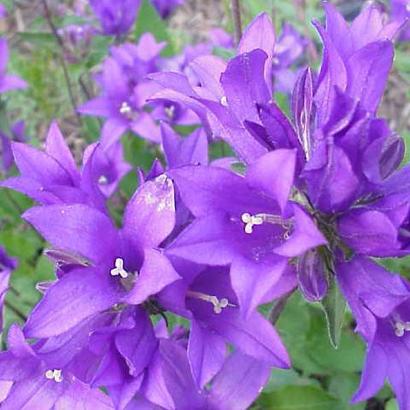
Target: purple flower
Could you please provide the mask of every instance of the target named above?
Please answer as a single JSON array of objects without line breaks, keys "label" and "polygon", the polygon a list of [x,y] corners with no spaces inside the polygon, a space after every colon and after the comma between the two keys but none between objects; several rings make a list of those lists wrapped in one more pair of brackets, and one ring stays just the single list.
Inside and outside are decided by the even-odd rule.
[{"label": "purple flower", "polygon": [[391,20],[403,26],[399,36],[399,40],[405,42],[410,40],[410,28],[408,23],[410,16],[410,8],[408,0],[391,0],[390,4],[391,6]]},{"label": "purple flower", "polygon": [[12,90],[26,88],[27,86],[26,82],[19,77],[14,75],[9,75],[6,71],[9,58],[9,53],[7,41],[5,38],[0,38],[0,93],[4,93]]},{"label": "purple flower", "polygon": [[366,6],[360,14],[349,26],[337,11],[334,6],[329,3],[325,3],[326,19],[326,29],[317,23],[316,27],[322,39],[324,47],[323,60],[318,79],[315,97],[318,107],[318,117],[321,124],[328,120],[332,108],[332,104],[336,104],[335,88],[342,90],[355,99],[359,99],[363,108],[372,113],[376,112],[378,106],[385,87],[393,59],[393,45],[391,41],[398,32],[402,24],[395,22],[386,24],[382,13],[378,7],[373,5]]},{"label": "purple flower", "polygon": [[[118,304],[126,303],[134,305],[140,305],[163,288],[179,278],[169,261],[158,248],[171,232],[175,223],[174,193],[171,181],[163,175],[141,186],[126,207],[123,224],[120,230],[116,229],[108,216],[97,210],[83,204],[43,206],[31,209],[24,214],[24,218],[29,222],[56,248],[85,258],[87,267],[79,266],[72,268],[48,289],[40,304],[35,308],[25,326],[25,334],[30,337],[49,337],[66,331],[86,319]],[[71,295],[69,305],[65,302],[67,295]]]},{"label": "purple flower", "polygon": [[17,265],[17,260],[8,256],[4,248],[0,247],[0,333],[3,329],[3,306],[7,291],[8,291],[9,281],[12,272],[16,269]]},{"label": "purple flower", "polygon": [[2,159],[1,164],[1,168],[6,174],[14,164],[14,159],[12,149],[12,141],[24,142],[28,139],[25,134],[25,125],[24,121],[19,121],[12,125],[11,130],[11,139],[4,133],[0,132],[1,153]]},{"label": "purple flower", "polygon": [[160,142],[160,135],[159,128],[150,113],[144,109],[148,98],[154,93],[153,84],[143,79],[147,74],[156,70],[158,56],[165,43],[157,43],[152,35],[148,33],[141,37],[140,41],[137,45],[127,44],[112,48],[110,57],[105,60],[102,71],[97,79],[102,89],[102,94],[79,107],[78,111],[83,114],[102,117],[106,118],[102,131],[101,142],[103,146],[107,147],[116,142],[127,131],[132,131],[136,134],[152,142]]},{"label": "purple flower", "polygon": [[90,0],[90,5],[94,13],[99,20],[104,34],[109,35],[123,35],[128,33],[135,21],[137,16],[141,1],[139,0],[117,0],[114,2],[110,0]]},{"label": "purple flower", "polygon": [[20,172],[20,176],[10,178],[2,182],[0,185],[23,193],[42,204],[73,203],[87,203],[104,210],[106,198],[103,193],[110,195],[116,187],[120,179],[128,170],[128,166],[123,163],[121,149],[118,145],[106,150],[98,145],[94,145],[88,149],[84,157],[84,164],[80,173],[78,170],[75,161],[56,123],[52,123],[47,136],[45,152],[36,149],[26,144],[18,142],[11,143],[16,165]]},{"label": "purple flower", "polygon": [[181,6],[184,2],[184,0],[151,0],[151,1],[153,5],[156,9],[160,16],[164,19],[168,18],[174,11],[177,7]]},{"label": "purple flower", "polygon": [[0,19],[6,18],[8,15],[8,13],[6,7],[2,4],[0,4]]},{"label": "purple flower", "polygon": [[92,38],[97,33],[96,29],[92,26],[88,24],[79,25],[75,24],[65,26],[58,30],[59,35],[63,39],[65,47],[65,58],[71,63],[75,63],[80,61],[88,53]]},{"label": "purple flower", "polygon": [[356,258],[347,263],[341,263],[337,268],[337,277],[342,290],[351,308],[357,323],[357,331],[361,334],[368,344],[366,361],[359,389],[353,398],[354,402],[365,400],[375,395],[383,386],[385,380],[387,377],[397,396],[400,408],[405,409],[410,406],[410,382],[408,370],[409,363],[409,338],[408,333],[410,329],[410,286],[401,276],[391,274],[370,260],[363,258]]},{"label": "purple flower", "polygon": [[301,35],[292,25],[285,23],[279,37],[275,44],[273,60],[274,69],[273,70],[275,90],[276,90],[290,94],[294,87],[299,71],[292,71],[290,67],[294,65],[302,58],[308,44],[308,40]]},{"label": "purple flower", "polygon": [[295,171],[295,152],[290,150],[277,150],[262,157],[248,168],[246,176],[242,177],[222,168],[210,167],[185,167],[168,172],[176,182],[183,201],[196,218],[177,238],[168,248],[168,254],[178,256],[194,262],[213,265],[231,265],[231,279],[233,288],[242,310],[246,315],[264,301],[269,300],[270,292],[286,270],[288,258],[301,255],[309,249],[327,243],[308,215],[296,204],[288,201]]},{"label": "purple flower", "polygon": [[153,408],[153,403],[163,409],[186,408],[221,408],[242,410],[250,406],[267,381],[270,371],[268,367],[262,363],[253,359],[248,356],[238,352],[233,352],[224,363],[222,367],[209,384],[209,388],[198,390],[191,375],[186,351],[182,345],[175,341],[163,339],[160,344],[159,353],[156,362],[151,371],[152,375],[145,387],[148,402],[139,397],[133,401],[135,408]]},{"label": "purple flower", "polygon": [[93,389],[76,378],[70,371],[65,369],[60,363],[65,359],[61,357],[49,362],[42,354],[36,352],[36,346],[28,345],[20,329],[15,325],[10,328],[8,338],[8,345],[9,351],[0,353],[0,380],[8,383],[7,388],[8,392],[5,399],[2,403],[2,408],[8,410],[27,407],[32,408],[52,409],[75,408],[79,407],[84,408],[113,409],[110,398],[97,389]]}]

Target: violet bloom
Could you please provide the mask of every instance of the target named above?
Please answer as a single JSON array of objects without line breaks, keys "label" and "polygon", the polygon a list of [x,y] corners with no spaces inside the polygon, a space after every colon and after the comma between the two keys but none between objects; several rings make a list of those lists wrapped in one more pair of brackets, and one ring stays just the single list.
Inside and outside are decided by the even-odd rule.
[{"label": "violet bloom", "polygon": [[175,180],[183,201],[196,218],[177,238],[168,248],[167,253],[198,263],[217,265],[231,265],[231,280],[241,308],[246,315],[252,312],[267,297],[287,268],[289,258],[300,256],[307,250],[326,243],[324,238],[308,215],[296,203],[288,202],[294,177],[296,158],[295,151],[282,149],[267,154],[249,166],[245,178],[221,168],[213,167],[186,167],[170,171],[171,177]]},{"label": "violet bloom", "polygon": [[292,91],[300,70],[292,70],[291,67],[301,60],[308,44],[308,40],[301,35],[292,25],[286,23],[283,27],[280,35],[276,42],[274,52],[273,63],[274,67],[273,71],[275,90],[290,94]]},{"label": "violet bloom", "polygon": [[25,125],[24,121],[18,121],[12,125],[11,130],[11,138],[7,135],[1,132],[0,131],[1,157],[0,170],[1,168],[6,174],[14,164],[14,159],[12,149],[12,141],[23,142],[27,142],[27,137],[25,134]]},{"label": "violet bloom", "polygon": [[81,61],[81,59],[85,57],[89,50],[93,36],[95,35],[97,31],[93,26],[86,24],[81,25],[75,24],[71,24],[63,27],[58,30],[59,35],[63,39],[65,47],[65,58],[71,63],[75,63]]},{"label": "violet bloom", "polygon": [[8,410],[28,408],[40,408],[45,410],[58,409],[78,408],[91,409],[95,408],[107,410],[113,408],[110,398],[97,389],[93,389],[73,376],[71,372],[66,370],[61,364],[65,356],[57,357],[52,361],[48,361],[35,350],[36,346],[31,346],[25,341],[24,336],[18,326],[14,325],[9,329],[8,340],[8,351],[0,353],[0,380],[6,384],[7,390],[6,396],[1,405],[2,409]]},{"label": "violet bloom", "polygon": [[[116,229],[108,216],[97,210],[83,204],[67,205],[52,205],[33,208],[26,212],[23,217],[35,227],[53,247],[81,257],[88,261],[85,266],[79,266],[64,274],[56,283],[48,289],[42,300],[33,311],[25,326],[25,334],[29,337],[49,337],[66,331],[86,319],[118,304],[126,303],[134,305],[140,305],[163,288],[179,278],[169,261],[158,248],[173,230],[175,222],[174,193],[172,183],[164,174],[154,180],[146,182],[137,191],[126,207],[123,224],[120,230]],[[72,295],[70,305],[65,302],[67,293]]]},{"label": "violet bloom", "polygon": [[[229,268],[205,268],[182,260],[178,258],[172,258],[173,264],[183,279],[169,286],[158,295],[158,300],[161,306],[190,320],[191,324],[187,353],[193,377],[197,386],[202,389],[221,369],[226,358],[227,348],[227,343],[233,344],[240,351],[268,365],[283,368],[289,367],[290,361],[285,348],[274,328],[259,312],[252,312],[247,319],[243,317],[238,300],[231,286]],[[285,281],[275,288],[275,294],[271,292],[270,297],[277,297],[295,287],[295,281],[288,275]]]},{"label": "violet bloom", "polygon": [[[108,195],[112,193],[121,178],[128,169],[127,165],[122,162],[121,147],[114,147],[108,152],[98,145],[93,146],[87,150],[81,172],[77,168],[75,161],[56,123],[51,124],[46,141],[45,152],[36,149],[26,144],[14,142],[12,148],[16,165],[20,172],[20,176],[10,178],[2,182],[1,186],[21,192],[42,204],[73,203],[88,203],[104,211],[106,198],[103,191]],[[110,189],[105,189],[108,184]]]},{"label": "violet bloom", "polygon": [[3,329],[3,306],[8,288],[9,284],[9,280],[12,272],[16,269],[17,265],[17,260],[8,256],[4,248],[0,246],[0,333]]},{"label": "violet bloom", "polygon": [[182,345],[176,341],[163,339],[160,344],[160,348],[155,364],[152,368],[152,376],[145,387],[147,392],[145,401],[141,396],[133,400],[131,408],[146,409],[157,408],[169,410],[176,409],[226,409],[245,410],[251,405],[269,378],[270,368],[248,356],[238,352],[233,352],[227,359],[220,370],[205,389],[198,389],[190,373],[190,368],[187,358],[186,351]]},{"label": "violet bloom", "polygon": [[408,0],[390,0],[391,14],[390,16],[392,21],[397,22],[400,24],[404,24],[403,28],[399,35],[399,40],[406,42],[410,41],[410,28],[409,24],[410,14],[410,5]]},{"label": "violet bloom", "polygon": [[366,6],[363,10],[349,26],[333,5],[325,2],[326,22],[326,28],[316,23],[316,27],[322,39],[324,50],[323,60],[319,75],[315,98],[318,105],[318,117],[321,125],[327,120],[335,100],[335,88],[342,90],[355,99],[360,99],[362,107],[367,111],[375,113],[380,102],[392,63],[393,53],[393,45],[391,40],[395,37],[401,28],[402,22],[391,22],[386,24],[382,12],[377,6],[371,5]]},{"label": "violet bloom", "polygon": [[90,161],[92,161],[92,173],[97,181],[99,190],[103,193],[104,197],[109,198],[115,193],[122,178],[131,170],[131,166],[125,161],[123,149],[121,142],[117,142],[107,148],[101,147],[96,143],[89,145],[85,151],[83,159],[84,167]]},{"label": "violet bloom", "polygon": [[18,89],[22,89],[27,87],[27,83],[18,76],[12,75],[7,74],[7,66],[9,58],[9,53],[7,41],[5,38],[0,38],[0,93],[4,93],[13,90]]},{"label": "violet bloom", "polygon": [[109,35],[115,35],[117,36],[127,34],[131,28],[135,21],[138,13],[141,1],[139,0],[118,0],[114,1],[108,0],[90,0],[90,5],[94,13],[99,20],[104,34]]},{"label": "violet bloom", "polygon": [[387,378],[396,394],[400,409],[407,409],[410,405],[410,378],[408,370],[410,363],[409,359],[410,355],[410,287],[408,282],[399,276],[391,274],[375,263],[365,258],[356,258],[349,262],[340,264],[337,269],[337,277],[341,288],[351,308],[357,323],[357,330],[368,344],[366,361],[359,389],[353,398],[354,403],[374,397],[383,386],[386,378]]},{"label": "violet bloom", "polygon": [[75,377],[93,388],[105,387],[116,409],[124,409],[135,395],[142,389],[142,385],[146,379],[158,348],[158,330],[153,327],[149,315],[154,313],[149,310],[150,302],[145,307],[133,306],[118,306],[100,313],[82,321],[77,325],[69,330],[57,336],[42,340],[38,344],[36,351],[49,363],[59,360],[59,366],[72,373]]},{"label": "violet bloom", "polygon": [[[245,121],[260,122],[256,104],[266,104],[272,99],[272,64],[275,41],[274,29],[271,21],[267,14],[262,14],[253,21],[244,34],[238,49],[239,56],[231,60],[229,64],[215,56],[201,56],[192,61],[189,67],[195,75],[197,82],[193,83],[189,76],[176,73],[156,73],[149,76],[163,88],[151,98],[163,101],[170,101],[185,105],[197,114],[209,135],[215,138],[222,138],[232,146],[240,158],[246,162],[250,162],[267,152],[267,148],[254,139],[247,129]],[[264,36],[260,36],[260,32],[264,32]]]},{"label": "violet bloom", "polygon": [[184,2],[184,0],[151,0],[152,3],[155,8],[161,17],[164,19],[168,18],[174,11],[177,7],[181,6]]},{"label": "violet bloom", "polygon": [[6,7],[2,4],[0,4],[0,19],[6,18],[8,15],[8,13]]},{"label": "violet bloom", "polygon": [[131,131],[145,139],[154,142],[160,142],[160,135],[159,128],[149,112],[144,109],[148,98],[153,92],[152,83],[144,80],[146,74],[156,70],[158,56],[165,43],[157,43],[152,35],[148,33],[142,36],[138,44],[125,44],[119,47],[112,48],[110,57],[105,60],[102,71],[97,79],[102,89],[102,94],[79,107],[78,111],[83,114],[107,118],[102,129],[101,143],[105,148],[118,141],[121,136],[127,131]]}]

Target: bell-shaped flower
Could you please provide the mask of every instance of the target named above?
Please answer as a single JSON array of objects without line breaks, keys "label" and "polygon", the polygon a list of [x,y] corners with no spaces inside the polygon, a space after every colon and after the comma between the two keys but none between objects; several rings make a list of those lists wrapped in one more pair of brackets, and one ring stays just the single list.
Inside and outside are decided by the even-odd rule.
[{"label": "bell-shaped flower", "polygon": [[179,277],[159,247],[172,231],[175,223],[174,190],[171,180],[164,175],[145,183],[139,188],[126,207],[122,229],[117,229],[109,217],[98,210],[82,204],[44,206],[30,209],[23,216],[54,248],[85,258],[88,262],[83,266],[73,267],[54,284],[48,288],[42,300],[33,311],[25,326],[25,332],[28,337],[44,338],[57,335],[68,330],[82,321],[98,313],[122,304],[140,305]]},{"label": "bell-shaped flower", "polygon": [[307,213],[297,204],[289,201],[294,177],[296,157],[295,151],[282,149],[267,154],[249,166],[245,178],[223,168],[196,166],[184,167],[170,171],[170,175],[175,181],[183,201],[195,217],[194,221],[168,246],[167,253],[201,264],[218,265],[231,265],[231,279],[234,292],[244,313],[249,313],[258,305],[275,285],[286,269],[289,259],[301,255],[308,250],[327,242]]}]

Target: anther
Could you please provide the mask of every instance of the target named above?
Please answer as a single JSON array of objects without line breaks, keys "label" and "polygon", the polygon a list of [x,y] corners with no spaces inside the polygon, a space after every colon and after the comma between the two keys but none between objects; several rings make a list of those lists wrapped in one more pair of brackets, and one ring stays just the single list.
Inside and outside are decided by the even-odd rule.
[{"label": "anther", "polygon": [[167,116],[169,119],[173,119],[175,114],[175,106],[173,105],[170,106],[165,108],[165,112]]},{"label": "anther", "polygon": [[101,185],[106,185],[108,183],[108,179],[105,175],[101,175],[98,180],[98,183]]},{"label": "anther", "polygon": [[229,306],[231,307],[235,307],[235,305],[230,303],[229,302],[228,298],[224,298],[218,299],[216,296],[204,294],[204,293],[193,291],[188,291],[187,294],[188,296],[208,302],[212,304],[214,313],[219,314],[221,313],[223,309]]},{"label": "anther", "polygon": [[263,218],[260,218],[262,217],[256,215],[254,216],[248,213],[244,213],[240,216],[242,221],[245,225],[245,232],[250,235],[253,231],[253,226],[256,225],[262,225],[263,223]]},{"label": "anther", "polygon": [[119,110],[121,114],[126,115],[131,113],[132,111],[132,109],[128,103],[124,101],[121,105],[120,110]]},{"label": "anther", "polygon": [[[244,229],[247,234],[251,234],[253,231],[253,227],[257,225],[261,225],[264,223],[276,224],[281,226],[288,231],[291,228],[292,224],[290,220],[286,220],[279,216],[275,215],[261,213],[259,214],[252,215],[249,213],[243,213],[240,218],[245,225]],[[287,232],[287,236],[290,234]]]},{"label": "anther", "polygon": [[115,268],[111,269],[110,273],[112,277],[113,276],[120,276],[124,279],[128,277],[128,273],[124,268],[124,262],[122,258],[116,258],[115,263]]},{"label": "anther", "polygon": [[404,322],[400,320],[396,320],[393,324],[395,335],[398,337],[402,337],[406,334],[404,333],[410,331],[410,322]]},{"label": "anther", "polygon": [[60,369],[50,369],[45,372],[45,377],[49,380],[53,380],[58,383],[62,382],[63,381],[62,370]]},{"label": "anther", "polygon": [[226,96],[222,96],[220,99],[220,104],[225,107],[229,106],[228,105],[228,101]]}]

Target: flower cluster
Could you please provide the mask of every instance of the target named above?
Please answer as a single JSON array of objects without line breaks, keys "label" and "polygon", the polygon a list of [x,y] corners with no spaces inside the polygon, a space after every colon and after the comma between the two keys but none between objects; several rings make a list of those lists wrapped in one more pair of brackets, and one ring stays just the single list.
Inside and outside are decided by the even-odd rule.
[{"label": "flower cluster", "polygon": [[[232,39],[221,31],[213,32],[209,43],[186,50],[179,58],[165,59],[159,55],[166,44],[157,42],[151,34],[144,34],[137,44],[129,43],[113,46],[96,79],[102,93],[78,108],[82,114],[105,117],[100,140],[87,148],[79,169],[56,122],[51,124],[43,151],[17,141],[9,143],[20,175],[8,178],[0,185],[26,194],[38,203],[21,216],[51,245],[44,253],[55,263],[55,280],[37,285],[43,295],[22,328],[15,324],[8,331],[8,350],[0,354],[0,401],[3,409],[41,409],[247,409],[265,386],[273,367],[287,369],[291,360],[272,320],[263,317],[259,308],[299,290],[307,301],[321,303],[326,311],[330,294],[341,291],[355,317],[358,331],[367,344],[367,357],[360,387],[352,400],[359,401],[372,397],[388,378],[402,409],[410,408],[409,374],[410,340],[410,282],[383,269],[373,258],[410,254],[410,167],[400,167],[404,154],[404,142],[377,113],[394,56],[393,41],[404,24],[402,20],[385,21],[378,7],[367,6],[350,26],[331,4],[325,4],[326,24],[314,23],[325,48],[318,75],[308,68],[298,70],[298,76],[282,83],[285,93],[291,88],[292,118],[288,118],[271,97],[278,88],[277,75],[287,71],[302,55],[307,42],[288,25],[276,43],[274,26],[267,14],[258,15],[245,32],[233,58],[228,61],[211,54],[214,46],[232,47]],[[109,205],[124,175],[132,169],[125,161],[120,136],[129,131],[158,146],[164,161],[155,160],[149,173],[139,172],[139,187],[126,203],[121,217],[116,219]],[[113,1],[90,1],[106,34],[122,35],[130,29],[140,2],[129,0],[112,10]],[[4,300],[8,279],[16,264],[0,250],[0,304]],[[208,144],[221,139],[233,149],[237,157],[209,161]],[[174,129],[178,125],[198,124],[191,134],[182,138]],[[330,335],[333,343],[338,344],[336,332]],[[3,72],[0,85],[9,81]]]}]

